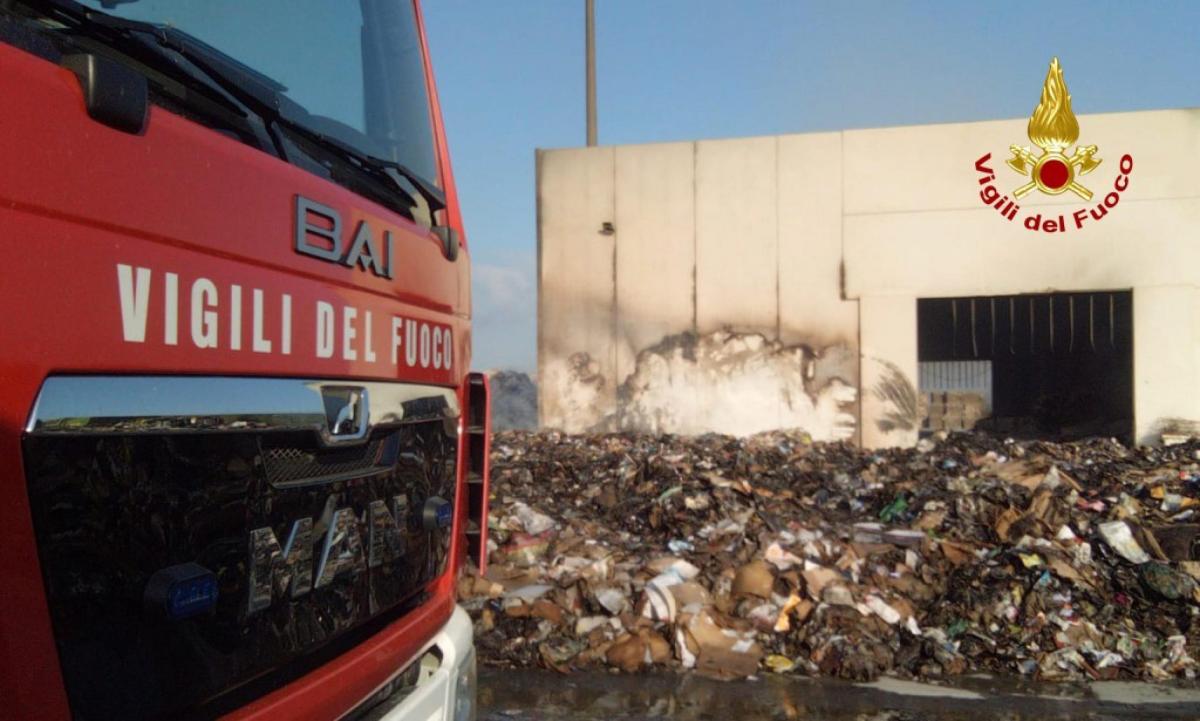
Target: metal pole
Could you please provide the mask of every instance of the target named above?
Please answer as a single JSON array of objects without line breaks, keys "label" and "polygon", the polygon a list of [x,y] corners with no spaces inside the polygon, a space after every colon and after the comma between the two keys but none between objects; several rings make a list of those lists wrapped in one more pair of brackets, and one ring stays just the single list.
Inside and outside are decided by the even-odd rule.
[{"label": "metal pole", "polygon": [[587,146],[597,146],[596,83],[595,74],[595,31],[594,0],[585,0],[586,12],[586,105],[587,127]]}]

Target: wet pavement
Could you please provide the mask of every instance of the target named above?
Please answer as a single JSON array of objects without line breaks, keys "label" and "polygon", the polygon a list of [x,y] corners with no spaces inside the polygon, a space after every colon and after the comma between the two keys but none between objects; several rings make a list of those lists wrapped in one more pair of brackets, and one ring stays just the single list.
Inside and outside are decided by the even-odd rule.
[{"label": "wet pavement", "polygon": [[957,679],[953,687],[885,678],[867,684],[798,677],[766,676],[735,682],[714,681],[692,674],[649,674],[627,675],[594,672],[563,675],[548,671],[483,669],[480,675],[480,719],[487,721],[559,721],[661,719],[700,721],[708,719],[762,721],[813,719],[880,721],[1015,721],[1061,719],[1200,719],[1200,686],[1118,682],[1086,684],[1033,684],[979,675]]}]

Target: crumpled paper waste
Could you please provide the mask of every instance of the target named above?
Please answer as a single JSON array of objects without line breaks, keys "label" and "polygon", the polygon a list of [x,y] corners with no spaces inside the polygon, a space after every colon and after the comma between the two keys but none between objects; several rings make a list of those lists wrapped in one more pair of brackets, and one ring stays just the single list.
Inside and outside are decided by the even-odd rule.
[{"label": "crumpled paper waste", "polygon": [[926,679],[975,672],[1018,674],[1043,680],[1195,678],[1200,632],[1200,440],[1159,448],[1127,448],[1110,439],[1071,443],[1017,442],[967,433],[924,439],[916,449],[878,451],[811,442],[801,433],[773,432],[742,439],[722,436],[570,435],[554,432],[504,432],[493,439],[489,566],[485,576],[466,574],[459,581],[459,599],[474,617],[481,662],[498,667],[611,668],[633,673],[659,667],[734,679],[764,673],[807,674],[867,681],[883,673]]}]

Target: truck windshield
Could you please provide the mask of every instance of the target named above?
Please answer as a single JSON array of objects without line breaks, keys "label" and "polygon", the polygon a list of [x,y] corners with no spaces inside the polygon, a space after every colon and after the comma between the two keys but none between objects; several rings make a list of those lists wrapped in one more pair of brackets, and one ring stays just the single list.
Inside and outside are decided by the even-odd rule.
[{"label": "truck windshield", "polygon": [[276,89],[307,112],[304,124],[369,156],[398,162],[435,185],[439,184],[427,88],[415,10],[411,0],[171,0],[84,0],[81,4],[119,17],[178,28],[237,60],[276,84]]}]

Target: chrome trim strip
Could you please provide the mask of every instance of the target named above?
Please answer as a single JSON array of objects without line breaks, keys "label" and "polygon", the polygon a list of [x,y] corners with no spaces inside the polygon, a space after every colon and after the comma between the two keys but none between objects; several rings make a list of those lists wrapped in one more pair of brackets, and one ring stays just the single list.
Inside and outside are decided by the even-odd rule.
[{"label": "chrome trim strip", "polygon": [[455,389],[406,383],[303,379],[173,376],[54,376],[45,380],[24,430],[31,434],[151,433],[316,430],[327,445],[364,440],[372,427],[441,420],[455,428],[460,411]]}]

